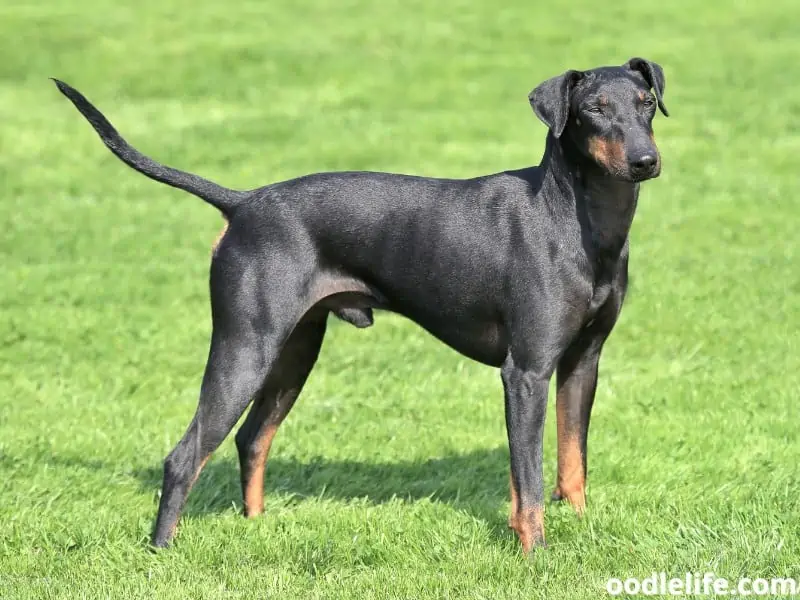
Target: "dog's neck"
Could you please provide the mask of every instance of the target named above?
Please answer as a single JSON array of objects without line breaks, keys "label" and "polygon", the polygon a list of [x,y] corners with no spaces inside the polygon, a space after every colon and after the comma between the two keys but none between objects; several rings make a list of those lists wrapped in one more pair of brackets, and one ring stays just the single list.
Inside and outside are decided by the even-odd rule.
[{"label": "dog's neck", "polygon": [[638,199],[639,184],[615,179],[604,173],[577,149],[565,135],[558,139],[548,132],[545,152],[541,165],[544,172],[543,186],[554,186],[553,193],[545,196],[566,199],[570,209],[575,211],[591,246],[592,252],[597,259],[604,262],[616,262],[620,255],[629,235]]}]

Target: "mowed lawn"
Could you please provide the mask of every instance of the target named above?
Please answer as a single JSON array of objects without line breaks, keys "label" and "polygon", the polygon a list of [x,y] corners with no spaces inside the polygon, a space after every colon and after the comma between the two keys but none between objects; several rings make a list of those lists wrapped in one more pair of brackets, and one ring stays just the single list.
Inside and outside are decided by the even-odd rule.
[{"label": "mowed lawn", "polygon": [[[797,333],[800,316],[800,86],[793,70],[800,47],[794,1],[714,4],[568,1],[532,2],[305,0],[300,2],[141,0],[135,3],[5,0],[0,7],[0,521],[0,597],[5,598],[599,598],[608,578],[711,571],[730,577],[800,576],[800,344]],[[161,483],[162,462],[193,416],[210,333],[207,279],[210,246],[223,220],[200,200],[150,181],[119,164],[47,78],[60,77],[87,94],[133,144],[156,159],[244,189],[315,171],[359,168],[461,178],[539,163],[545,134],[525,98],[536,84],[567,69],[621,63],[638,54],[664,65],[670,119],[655,118],[664,174],[643,187],[631,242],[631,291],[620,321],[605,349],[590,438],[589,512],[580,521],[567,506],[546,507],[547,550],[525,559],[507,526],[508,456],[499,373],[461,357],[400,317],[381,313],[368,331],[332,321],[318,365],[297,405],[277,436],[266,478],[266,515],[251,521],[242,518],[236,450],[231,436],[214,455],[191,495],[173,548],[155,554],[147,547]],[[548,492],[555,478],[555,411],[547,423],[545,461]]]}]

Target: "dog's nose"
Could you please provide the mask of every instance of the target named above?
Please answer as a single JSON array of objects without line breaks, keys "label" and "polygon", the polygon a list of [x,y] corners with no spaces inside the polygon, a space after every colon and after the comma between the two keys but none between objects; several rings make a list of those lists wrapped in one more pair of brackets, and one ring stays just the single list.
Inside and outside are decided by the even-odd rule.
[{"label": "dog's nose", "polygon": [[645,154],[631,161],[631,166],[633,170],[641,172],[651,169],[656,165],[657,161],[657,157],[652,154]]}]

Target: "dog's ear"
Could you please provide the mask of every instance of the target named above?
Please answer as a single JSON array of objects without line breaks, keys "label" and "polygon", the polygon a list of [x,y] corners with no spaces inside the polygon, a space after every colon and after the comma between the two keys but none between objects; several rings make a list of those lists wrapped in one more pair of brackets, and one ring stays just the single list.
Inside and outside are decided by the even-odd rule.
[{"label": "dog's ear", "polygon": [[566,125],[569,113],[570,97],[574,85],[583,77],[583,73],[573,70],[569,70],[559,76],[550,79],[537,86],[528,96],[530,104],[538,118],[549,127],[556,139],[560,137]]},{"label": "dog's ear", "polygon": [[668,111],[663,101],[663,96],[665,89],[665,78],[662,67],[658,64],[642,58],[633,57],[623,66],[629,69],[637,71],[642,74],[647,83],[654,91],[660,111],[662,112],[664,116],[669,116]]}]

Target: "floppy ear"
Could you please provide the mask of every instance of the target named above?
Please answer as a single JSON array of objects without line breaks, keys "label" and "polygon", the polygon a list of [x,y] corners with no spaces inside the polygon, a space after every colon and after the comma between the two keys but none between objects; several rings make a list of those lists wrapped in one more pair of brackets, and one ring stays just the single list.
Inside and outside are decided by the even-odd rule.
[{"label": "floppy ear", "polygon": [[559,138],[563,132],[569,115],[570,94],[575,84],[583,77],[583,73],[570,69],[563,74],[545,81],[535,88],[528,96],[530,104],[538,118],[549,127],[555,137]]},{"label": "floppy ear", "polygon": [[660,65],[642,58],[633,57],[623,66],[641,73],[650,87],[654,90],[659,108],[665,117],[670,115],[663,102],[663,96],[665,89],[665,79],[663,71]]}]

